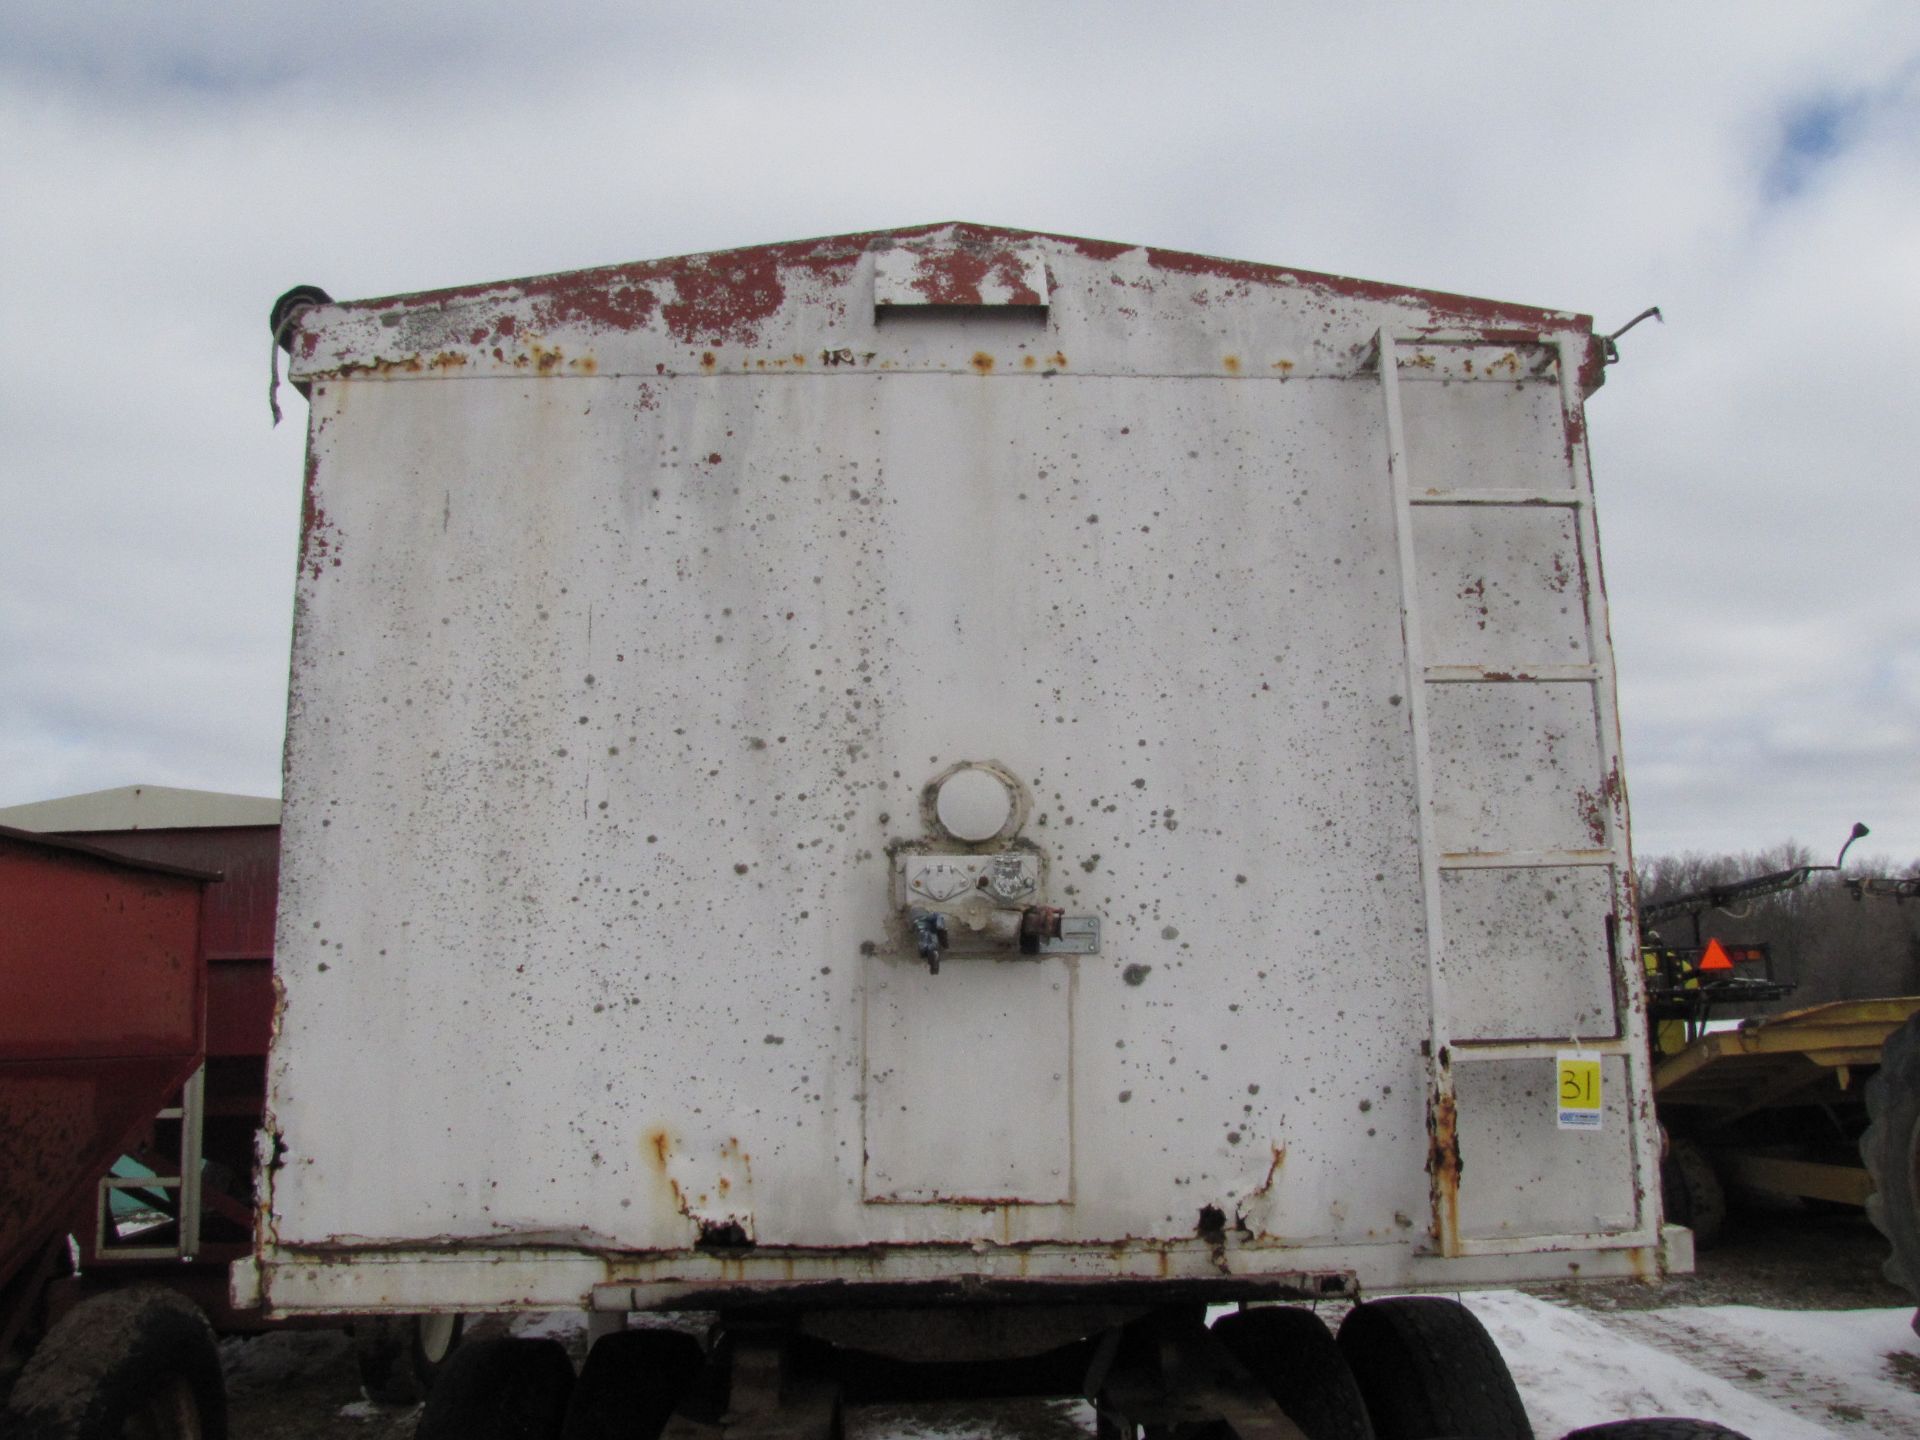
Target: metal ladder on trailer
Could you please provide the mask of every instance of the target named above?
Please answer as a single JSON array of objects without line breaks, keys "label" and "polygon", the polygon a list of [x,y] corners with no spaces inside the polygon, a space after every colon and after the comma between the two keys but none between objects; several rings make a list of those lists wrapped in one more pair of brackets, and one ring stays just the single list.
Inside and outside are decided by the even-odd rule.
[{"label": "metal ladder on trailer", "polygon": [[[1651,1116],[1629,1102],[1647,1087],[1644,1020],[1640,1007],[1614,686],[1585,443],[1580,376],[1585,344],[1580,336],[1405,335],[1382,329],[1372,356],[1384,402],[1387,460],[1397,534],[1409,718],[1414,751],[1432,1031],[1428,1039],[1434,1248],[1445,1257],[1493,1256],[1566,1246],[1657,1247],[1658,1144]],[[1611,1098],[1607,1123],[1628,1128],[1633,1201],[1630,1223],[1561,1234],[1473,1233],[1472,1214],[1462,1214],[1460,1079],[1480,1066],[1518,1066],[1558,1103],[1556,1057],[1569,1050],[1599,1056]],[[1549,874],[1605,877],[1605,933],[1612,1022],[1585,1031],[1456,1036],[1449,994],[1461,984],[1465,944],[1449,934],[1449,913],[1465,888],[1534,883]],[[1549,761],[1547,781],[1578,831],[1551,820],[1531,795],[1468,792],[1473,766],[1451,763],[1460,747],[1487,743],[1500,718],[1543,703],[1576,720]],[[1547,572],[1537,594],[1497,592],[1502,581],[1464,574],[1463,558],[1542,553],[1523,529],[1545,524],[1571,542],[1574,563]],[[1532,453],[1450,454],[1487,430],[1448,424],[1490,404],[1508,404],[1534,420]],[[1563,614],[1577,606],[1554,641],[1570,648],[1570,657],[1549,655],[1537,627],[1541,601]]]}]

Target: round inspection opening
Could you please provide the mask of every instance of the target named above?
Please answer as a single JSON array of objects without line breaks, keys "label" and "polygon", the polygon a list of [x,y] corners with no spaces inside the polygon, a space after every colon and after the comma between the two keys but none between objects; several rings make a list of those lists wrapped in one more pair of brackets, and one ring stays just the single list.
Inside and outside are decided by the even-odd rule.
[{"label": "round inspection opening", "polygon": [[969,766],[957,770],[940,783],[936,798],[936,815],[941,826],[957,839],[968,842],[986,841],[1001,833],[1013,816],[1015,799],[1007,782],[990,770]]}]

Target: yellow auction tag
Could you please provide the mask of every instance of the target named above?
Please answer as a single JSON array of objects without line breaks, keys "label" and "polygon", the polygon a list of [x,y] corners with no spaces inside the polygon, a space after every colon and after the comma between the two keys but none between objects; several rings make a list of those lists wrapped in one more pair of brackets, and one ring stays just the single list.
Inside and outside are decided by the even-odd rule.
[{"label": "yellow auction tag", "polygon": [[1601,1056],[1595,1052],[1565,1051],[1556,1054],[1556,1098],[1558,1127],[1564,1129],[1599,1130],[1602,1123],[1602,1099]]}]

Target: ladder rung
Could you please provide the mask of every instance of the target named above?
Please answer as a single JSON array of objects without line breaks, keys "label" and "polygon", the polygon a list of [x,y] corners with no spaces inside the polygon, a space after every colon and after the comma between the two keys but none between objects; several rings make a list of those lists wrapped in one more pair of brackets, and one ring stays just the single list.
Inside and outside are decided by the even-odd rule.
[{"label": "ladder rung", "polygon": [[1452,1058],[1456,1063],[1554,1058],[1559,1053],[1570,1050],[1586,1051],[1605,1056],[1631,1056],[1635,1047],[1623,1035],[1605,1038],[1563,1037],[1557,1039],[1501,1040],[1474,1040],[1455,1037],[1452,1043]]},{"label": "ladder rung", "polygon": [[1611,850],[1597,849],[1578,850],[1482,852],[1445,852],[1440,856],[1439,869],[1444,870],[1506,869],[1604,866],[1613,864],[1615,858]]},{"label": "ladder rung", "polygon": [[1424,670],[1424,677],[1428,683],[1590,683],[1600,679],[1596,667],[1589,665],[1517,665],[1508,670],[1475,665],[1427,665]]},{"label": "ladder rung", "polygon": [[1517,506],[1579,508],[1582,502],[1577,493],[1570,489],[1549,491],[1504,490],[1456,490],[1431,490],[1409,494],[1408,503],[1413,506]]}]

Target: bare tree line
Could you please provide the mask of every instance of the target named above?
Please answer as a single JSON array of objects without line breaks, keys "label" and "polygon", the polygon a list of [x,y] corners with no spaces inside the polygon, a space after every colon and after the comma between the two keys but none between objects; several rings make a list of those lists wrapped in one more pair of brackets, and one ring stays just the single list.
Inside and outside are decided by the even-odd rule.
[{"label": "bare tree line", "polygon": [[[1920,878],[1920,859],[1902,864],[1886,858],[1849,855],[1844,875],[1816,873],[1800,888],[1747,901],[1730,911],[1708,910],[1700,915],[1700,939],[1716,938],[1727,944],[1767,944],[1771,948],[1774,976],[1797,986],[1787,999],[1733,1014],[1791,1010],[1826,1001],[1920,994],[1920,900],[1899,900],[1869,895],[1857,900],[1845,881],[1866,876]],[[1817,857],[1805,846],[1791,841],[1768,849],[1734,854],[1688,853],[1642,859],[1636,866],[1640,901],[1644,906],[1753,876],[1810,864],[1831,863],[1831,853]],[[1671,946],[1695,944],[1692,923],[1684,915],[1661,922],[1658,939]]]}]

